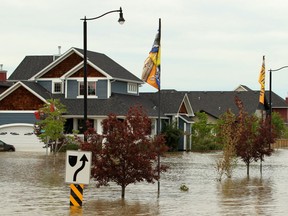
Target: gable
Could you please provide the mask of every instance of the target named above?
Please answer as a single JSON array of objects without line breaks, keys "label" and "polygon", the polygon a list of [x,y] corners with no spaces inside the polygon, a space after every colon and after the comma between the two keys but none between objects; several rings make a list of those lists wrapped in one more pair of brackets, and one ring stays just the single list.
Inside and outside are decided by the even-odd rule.
[{"label": "gable", "polygon": [[[107,77],[104,75],[100,72],[89,65],[87,65],[87,77]],[[80,69],[73,73],[70,77],[84,77],[84,71],[82,67],[81,69]]]},{"label": "gable", "polygon": [[43,106],[44,102],[29,91],[25,88],[22,86],[20,86],[12,92],[1,100],[0,105],[0,110],[37,110],[41,107]]},{"label": "gable", "polygon": [[45,73],[41,76],[38,78],[59,78],[64,75],[64,74],[83,61],[82,57],[77,54],[74,51],[73,53],[60,62],[50,69]]},{"label": "gable", "polygon": [[179,113],[184,114],[188,114],[186,107],[184,103],[183,101],[179,110]]}]

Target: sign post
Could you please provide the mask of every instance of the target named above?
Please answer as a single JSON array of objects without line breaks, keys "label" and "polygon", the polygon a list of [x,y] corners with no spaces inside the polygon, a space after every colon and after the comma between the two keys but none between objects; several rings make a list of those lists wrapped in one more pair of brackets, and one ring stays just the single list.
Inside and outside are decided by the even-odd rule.
[{"label": "sign post", "polygon": [[66,172],[65,181],[66,183],[70,183],[70,206],[78,206],[76,207],[82,206],[83,196],[84,184],[88,185],[90,180],[91,167],[91,163],[92,153],[87,151],[67,151],[66,154]]}]

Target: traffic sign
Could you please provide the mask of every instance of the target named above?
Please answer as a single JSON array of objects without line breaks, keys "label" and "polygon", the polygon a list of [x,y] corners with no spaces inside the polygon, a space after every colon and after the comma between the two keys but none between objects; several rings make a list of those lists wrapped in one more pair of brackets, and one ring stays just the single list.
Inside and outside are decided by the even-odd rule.
[{"label": "traffic sign", "polygon": [[66,174],[65,181],[66,183],[79,184],[89,184],[90,179],[91,167],[92,153],[88,151],[67,151],[66,154]]}]

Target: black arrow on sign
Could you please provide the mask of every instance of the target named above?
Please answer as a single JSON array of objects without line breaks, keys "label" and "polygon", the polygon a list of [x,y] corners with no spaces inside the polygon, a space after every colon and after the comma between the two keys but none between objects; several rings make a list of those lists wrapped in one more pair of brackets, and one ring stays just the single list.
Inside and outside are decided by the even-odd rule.
[{"label": "black arrow on sign", "polygon": [[77,177],[77,174],[85,167],[85,163],[89,161],[88,160],[85,154],[84,154],[80,160],[81,162],[82,160],[82,164],[81,167],[78,168],[75,172],[73,177],[73,181],[75,182]]}]

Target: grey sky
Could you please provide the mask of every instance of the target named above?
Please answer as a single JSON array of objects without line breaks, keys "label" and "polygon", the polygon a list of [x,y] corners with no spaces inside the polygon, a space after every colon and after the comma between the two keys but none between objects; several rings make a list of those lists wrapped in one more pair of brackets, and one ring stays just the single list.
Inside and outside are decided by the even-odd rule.
[{"label": "grey sky", "polygon": [[[161,18],[162,28],[161,88],[166,89],[211,91],[234,90],[240,83],[259,91],[258,78],[262,62],[262,56],[266,55],[266,69],[276,69],[288,64],[288,0],[282,0],[176,0],[109,0],[105,1],[87,0],[1,0],[0,7],[1,44],[0,49],[0,62],[10,75],[26,55],[44,55],[57,54],[59,44],[62,48],[62,53],[73,47],[83,48],[83,22],[79,20],[85,16],[90,17],[98,16],[108,11],[122,7],[126,22],[122,27],[117,23],[118,13],[110,14],[100,19],[88,22],[88,49],[104,53],[116,61],[134,74],[140,78],[144,61],[148,55],[158,28],[158,19]],[[287,96],[288,88],[288,68],[273,73],[273,90],[283,98]],[[155,89],[146,84],[142,87],[142,91],[149,91]],[[269,89],[269,74],[266,70],[266,89]]]}]

